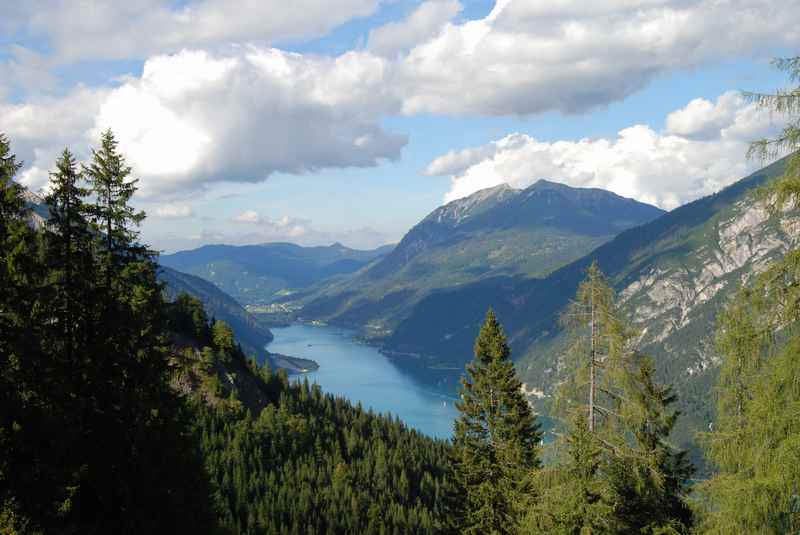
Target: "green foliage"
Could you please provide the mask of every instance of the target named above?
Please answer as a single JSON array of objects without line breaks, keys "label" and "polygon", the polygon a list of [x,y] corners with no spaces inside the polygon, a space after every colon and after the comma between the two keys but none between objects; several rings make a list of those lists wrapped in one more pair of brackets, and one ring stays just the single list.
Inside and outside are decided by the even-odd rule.
[{"label": "green foliage", "polygon": [[[553,413],[568,422],[581,413],[587,418],[587,426],[601,434],[606,433],[610,437],[619,435],[619,419],[613,416],[619,412],[631,346],[633,332],[621,321],[613,290],[595,262],[588,267],[586,278],[579,286],[575,298],[561,319],[570,329],[572,341],[564,357],[566,373],[556,393]],[[590,415],[589,402],[591,396],[594,406]],[[591,382],[595,388],[590,392]]]},{"label": "green foliage", "polygon": [[545,467],[537,476],[538,502],[525,518],[525,533],[574,534],[616,534],[618,525],[614,517],[614,495],[608,481],[600,476],[605,452],[594,434],[589,432],[585,415],[578,414],[574,417],[571,430],[560,445],[564,446],[564,452],[558,452],[561,457],[557,464]]},{"label": "green foliage", "polygon": [[199,400],[195,404],[197,431],[211,476],[218,489],[223,526],[232,533],[251,534],[296,533],[441,533],[445,516],[443,507],[447,493],[447,442],[431,439],[409,430],[395,418],[375,415],[340,398],[322,394],[320,388],[306,383],[289,383],[285,376],[253,370],[254,387],[269,400],[257,417],[228,403],[212,406]]},{"label": "green foliage", "polygon": [[574,340],[564,363],[564,378],[557,392],[553,413],[560,415],[566,434],[555,444],[557,464],[542,474],[538,481],[543,499],[527,520],[529,526],[559,533],[688,533],[693,523],[692,513],[686,501],[692,469],[685,452],[675,449],[668,441],[679,415],[671,406],[677,401],[670,387],[657,384],[652,360],[635,352],[635,333],[623,322],[613,291],[597,265],[592,263],[585,279],[579,286],[576,298],[563,319],[572,326]]},{"label": "green foliage", "polygon": [[30,520],[20,511],[15,501],[12,499],[0,504],[0,535],[42,535],[41,531],[32,528]]},{"label": "green foliage", "polygon": [[0,133],[0,290],[0,390],[0,532],[4,535],[34,535],[39,533],[30,517],[30,513],[24,510],[13,488],[24,448],[28,440],[25,424],[40,421],[41,413],[36,406],[38,393],[30,385],[36,381],[39,366],[31,366],[25,359],[41,357],[35,341],[36,332],[29,329],[38,317],[35,309],[37,286],[41,283],[40,240],[28,224],[29,213],[22,197],[23,189],[12,180],[22,165],[11,151],[10,142]]},{"label": "green foliage", "polygon": [[[132,253],[134,255],[145,253],[146,249],[137,243],[139,234],[134,227],[139,225],[145,216],[143,212],[137,211],[128,203],[136,190],[137,179],[130,179],[132,169],[126,164],[125,159],[117,150],[118,144],[111,130],[102,133],[100,149],[92,149],[92,161],[83,171],[91,185],[92,192],[97,198],[97,203],[91,207],[90,212],[96,225],[103,232],[108,261],[122,262],[130,256],[118,254],[123,251]],[[110,265],[105,269],[114,269]]]},{"label": "green foliage", "polygon": [[800,319],[800,251],[793,251],[756,279],[751,287],[742,289],[720,318],[717,341],[722,361],[717,391],[717,419],[712,432],[703,435],[709,456],[720,472],[702,487],[708,504],[707,527],[709,533],[746,532],[764,534],[795,532],[800,528],[800,517],[791,511],[800,479],[800,424],[796,416],[800,410],[800,363],[797,358],[800,345],[798,326]]},{"label": "green foliage", "polygon": [[534,473],[540,466],[539,445],[542,436],[536,419],[520,389],[521,385],[516,376],[505,336],[491,309],[475,343],[475,358],[467,367],[457,407],[460,414],[456,421],[452,452],[455,482],[462,507],[456,512],[461,533],[499,534],[516,532],[522,512],[531,498],[531,484]]},{"label": "green foliage", "polygon": [[158,274],[159,280],[165,283],[165,292],[168,298],[174,300],[184,292],[201,300],[201,308],[211,316],[224,321],[230,325],[234,332],[238,341],[249,355],[254,356],[261,360],[266,360],[269,354],[263,347],[273,339],[272,333],[230,296],[209,282],[189,274],[183,273],[164,267],[163,262],[159,259],[161,266]]},{"label": "green foliage", "polygon": [[677,399],[670,386],[663,386],[655,382],[653,361],[640,356],[628,378],[629,382],[624,391],[626,396],[621,405],[627,441],[612,449],[608,467],[608,477],[617,500],[614,516],[619,522],[619,533],[677,534],[689,533],[694,523],[693,513],[687,501],[691,488],[690,479],[694,471],[685,451],[678,450],[668,441],[679,415],[672,407]]},{"label": "green foliage", "polygon": [[169,307],[168,313],[169,328],[174,333],[185,335],[204,345],[211,345],[212,341],[212,335],[205,309],[202,302],[198,299],[189,295],[188,293],[179,293]]},{"label": "green foliage", "polygon": [[[43,229],[34,231],[24,207],[23,191],[11,181],[17,165],[4,138],[0,137],[0,216],[0,282],[4,291],[0,293],[0,494],[2,528],[7,531],[60,533],[209,532],[214,526],[206,475],[191,439],[185,406],[170,388],[162,291],[155,278],[156,264],[146,249],[136,243],[133,228],[140,220],[127,203],[136,188],[118,175],[120,182],[109,183],[105,197],[98,196],[99,205],[89,201],[73,156],[66,150],[57,162],[48,199],[50,219]],[[106,222],[97,214],[110,214],[112,237],[91,220]],[[110,151],[99,151],[94,156],[113,159]],[[110,205],[114,212],[103,212]]]},{"label": "green foliage", "polygon": [[[800,251],[793,250],[759,276],[749,288],[743,288],[718,319],[717,348],[722,360],[717,390],[717,420],[713,431],[703,435],[708,455],[720,472],[702,487],[708,506],[705,526],[710,533],[748,532],[761,534],[794,533],[800,531],[800,511],[798,504],[800,473],[800,427],[797,416],[800,406],[800,365],[796,356],[800,348],[800,334],[797,329],[800,318]],[[788,152],[792,154],[780,179],[762,190],[762,197],[770,201],[775,212],[788,205],[800,207],[800,99],[800,87],[771,94],[750,94],[762,107],[785,117],[787,121],[783,130],[775,139],[762,139],[752,144],[750,154],[767,158]],[[800,82],[800,57],[776,60],[776,66],[788,74],[792,82]]]},{"label": "green foliage", "polygon": [[227,355],[233,352],[235,345],[234,335],[229,325],[221,320],[216,320],[212,326],[212,338],[214,345],[218,350]]},{"label": "green foliage", "polygon": [[[747,156],[756,156],[762,159],[774,159],[785,154],[793,154],[788,163],[783,178],[765,190],[766,195],[774,195],[776,209],[788,203],[796,207],[800,206],[800,155],[796,152],[800,146],[800,86],[772,93],[747,93],[749,97],[771,113],[786,118],[786,123],[780,134],[774,138],[763,138],[752,143]],[[773,63],[776,68],[786,73],[792,82],[800,82],[800,57],[775,59]]]}]

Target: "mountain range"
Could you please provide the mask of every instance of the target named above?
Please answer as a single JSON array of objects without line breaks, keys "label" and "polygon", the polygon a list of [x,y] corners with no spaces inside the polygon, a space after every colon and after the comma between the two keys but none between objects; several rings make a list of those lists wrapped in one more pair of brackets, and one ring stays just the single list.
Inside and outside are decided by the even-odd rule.
[{"label": "mountain range", "polygon": [[559,380],[559,361],[566,339],[558,318],[574,295],[590,264],[596,261],[618,292],[623,311],[640,331],[639,347],[655,357],[660,377],[674,385],[684,412],[678,436],[688,444],[697,429],[706,429],[713,420],[713,405],[710,393],[715,380],[717,358],[712,347],[716,315],[728,298],[755,274],[796,245],[800,220],[796,211],[771,212],[759,196],[759,187],[783,172],[785,161],[776,162],[715,194],[684,205],[648,223],[625,231],[581,258],[543,277],[499,276],[433,294],[423,299],[383,342],[387,349],[408,354],[415,367],[459,369],[470,358],[473,339],[487,308],[493,307],[507,331],[526,390],[545,408],[548,395]]},{"label": "mountain range", "polygon": [[162,265],[203,278],[213,283],[244,305],[264,305],[274,300],[276,293],[304,288],[330,277],[353,273],[392,250],[392,246],[385,246],[374,250],[362,251],[348,248],[338,243],[329,246],[303,247],[288,243],[268,243],[257,245],[236,246],[226,245],[208,245],[192,250],[163,255],[159,259]]},{"label": "mountain range", "polygon": [[366,335],[383,338],[392,335],[395,328],[408,318],[415,307],[429,295],[446,288],[453,288],[499,277],[541,277],[587,253],[626,229],[652,220],[664,213],[659,208],[621,197],[604,190],[572,188],[566,185],[540,180],[527,189],[517,190],[504,185],[479,191],[468,197],[451,202],[435,210],[410,230],[390,253],[348,278],[325,282],[301,294],[287,297],[286,301],[302,305],[301,316],[359,328],[366,327]]},{"label": "mountain range", "polygon": [[284,243],[243,247],[213,246],[167,256],[165,264],[216,274],[222,265],[223,281],[251,281],[234,287],[240,302],[253,302],[255,294],[292,312],[293,319],[317,320],[358,329],[421,379],[451,391],[472,354],[472,343],[488,308],[493,308],[506,329],[526,393],[545,412],[552,387],[559,382],[560,359],[567,339],[558,320],[592,262],[597,262],[618,293],[623,311],[640,332],[639,347],[656,358],[659,376],[674,385],[683,413],[677,439],[689,446],[697,429],[707,428],[714,418],[709,392],[715,380],[717,358],[712,347],[715,316],[734,291],[797,243],[800,220],[796,211],[772,212],[758,195],[759,187],[783,172],[785,161],[779,161],[716,193],[668,212],[602,190],[574,188],[542,180],[522,191],[499,185],[437,208],[406,234],[397,246],[371,251],[354,251],[339,245],[306,249]]}]

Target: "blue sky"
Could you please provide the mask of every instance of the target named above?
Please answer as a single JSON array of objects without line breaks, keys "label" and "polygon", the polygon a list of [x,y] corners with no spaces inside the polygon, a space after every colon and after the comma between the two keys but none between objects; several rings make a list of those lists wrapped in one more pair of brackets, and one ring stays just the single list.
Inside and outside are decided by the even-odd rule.
[{"label": "blue sky", "polygon": [[27,166],[18,179],[32,189],[44,188],[57,151],[67,144],[83,159],[100,129],[113,127],[142,184],[139,205],[151,214],[143,229],[145,239],[166,252],[211,243],[254,243],[279,240],[310,244],[342,243],[362,249],[397,240],[414,224],[441,203],[502,182],[521,188],[543,177],[580,187],[601,187],[670,209],[725,186],[758,166],[743,157],[749,140],[776,132],[781,120],[759,111],[738,90],[770,91],[787,83],[768,63],[771,57],[793,55],[800,39],[795,29],[800,17],[776,0],[729,3],[724,11],[712,0],[610,0],[590,5],[574,0],[553,1],[550,6],[524,0],[494,2],[342,0],[332,12],[329,2],[306,0],[297,4],[264,2],[263,13],[247,12],[238,2],[137,0],[126,5],[100,0],[78,3],[38,0],[13,9],[0,28],[0,125]]}]

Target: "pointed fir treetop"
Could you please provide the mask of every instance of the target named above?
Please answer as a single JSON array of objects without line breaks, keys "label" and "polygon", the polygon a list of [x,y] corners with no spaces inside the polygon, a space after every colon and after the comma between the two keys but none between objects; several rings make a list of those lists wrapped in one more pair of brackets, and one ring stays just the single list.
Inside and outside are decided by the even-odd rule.
[{"label": "pointed fir treetop", "polygon": [[87,188],[79,186],[81,175],[78,169],[77,163],[72,153],[66,147],[56,163],[56,171],[50,174],[51,190],[45,198],[53,218],[63,217],[65,211],[69,209],[79,210],[84,206],[83,199],[89,193]]},{"label": "pointed fir treetop", "polygon": [[132,227],[138,227],[145,218],[144,212],[134,210],[129,201],[137,190],[138,179],[131,179],[132,168],[128,166],[123,155],[118,150],[118,142],[110,129],[102,133],[100,149],[92,149],[92,159],[88,166],[83,166],[84,174],[89,181],[98,200],[93,210],[93,215],[96,222],[106,234],[108,250],[114,252],[117,244],[128,244],[126,252],[134,251],[140,254],[146,252],[143,248],[134,246],[140,234]]},{"label": "pointed fir treetop", "polygon": [[22,162],[17,162],[16,157],[11,151],[10,142],[4,134],[0,133],[0,179],[4,182],[10,181],[14,177],[16,173],[22,166]]},{"label": "pointed fir treetop", "polygon": [[16,174],[22,166],[22,162],[18,162],[15,155],[11,151],[10,143],[8,139],[4,134],[0,133],[0,216],[5,221],[9,218],[18,217],[24,209],[24,202],[20,195],[22,189],[13,179]]},{"label": "pointed fir treetop", "polygon": [[[87,168],[88,175],[101,186],[110,182],[119,184],[126,183],[126,179],[131,175],[132,168],[126,164],[124,156],[118,150],[118,143],[111,129],[107,129],[101,136],[101,145],[99,149],[92,149],[92,161]],[[127,181],[131,186],[135,186],[138,180]]]},{"label": "pointed fir treetop", "polygon": [[474,346],[474,360],[466,366],[466,374],[461,380],[460,400],[455,403],[460,415],[455,424],[453,444],[455,476],[459,489],[462,510],[457,511],[460,533],[515,533],[522,510],[531,498],[530,486],[533,472],[540,467],[539,446],[541,439],[540,427],[523,393],[510,357],[511,353],[504,333],[493,311],[489,310]]},{"label": "pointed fir treetop", "polygon": [[493,361],[500,361],[509,360],[511,353],[504,331],[499,323],[493,310],[490,308],[487,313],[485,321],[481,328],[475,343],[474,350],[475,357],[483,364],[488,364]]}]

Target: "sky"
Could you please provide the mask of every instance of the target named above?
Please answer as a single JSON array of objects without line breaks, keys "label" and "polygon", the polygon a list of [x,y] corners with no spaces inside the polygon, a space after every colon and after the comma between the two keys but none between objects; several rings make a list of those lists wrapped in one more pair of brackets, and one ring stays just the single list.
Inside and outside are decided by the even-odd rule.
[{"label": "sky", "polygon": [[771,92],[789,83],[771,64],[772,58],[796,55],[800,39],[800,3],[796,0],[501,0],[295,0],[291,2],[268,0],[0,0],[0,128],[25,166],[16,178],[33,191],[45,190],[57,156],[66,146],[85,162],[105,129],[112,128],[139,183],[135,204],[149,215],[142,228],[143,240],[165,253],[215,243],[241,244],[288,241],[305,245],[343,244],[361,249],[398,241],[408,229],[439,205],[504,182],[521,189],[542,178],[579,187],[598,187],[669,210],[727,186],[765,163],[745,158],[749,141],[776,134],[783,119],[758,108],[742,91]]}]

